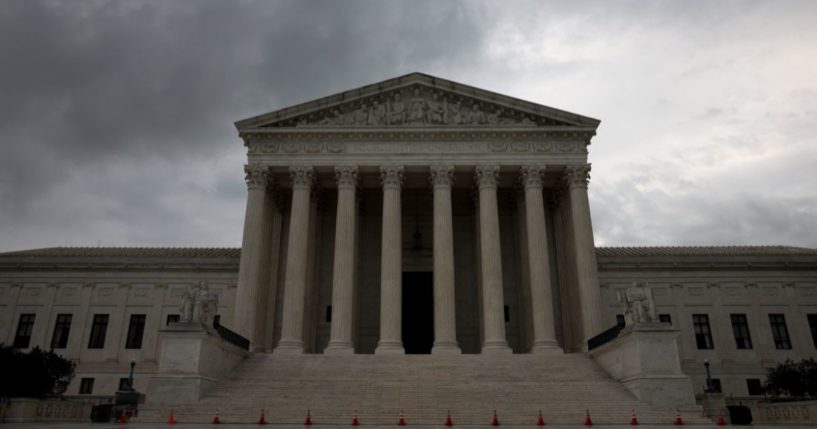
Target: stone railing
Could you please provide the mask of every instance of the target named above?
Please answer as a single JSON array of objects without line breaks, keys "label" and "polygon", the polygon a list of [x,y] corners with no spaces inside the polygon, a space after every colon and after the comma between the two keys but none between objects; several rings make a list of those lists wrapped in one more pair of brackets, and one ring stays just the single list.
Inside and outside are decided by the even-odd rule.
[{"label": "stone railing", "polygon": [[31,398],[10,398],[7,403],[2,406],[3,411],[0,415],[2,422],[46,422],[89,421],[92,404],[92,402],[80,400],[43,400]]},{"label": "stone railing", "polygon": [[752,406],[752,415],[754,423],[777,424],[815,424],[817,421],[817,401],[799,401],[795,402],[774,402],[758,403]]}]

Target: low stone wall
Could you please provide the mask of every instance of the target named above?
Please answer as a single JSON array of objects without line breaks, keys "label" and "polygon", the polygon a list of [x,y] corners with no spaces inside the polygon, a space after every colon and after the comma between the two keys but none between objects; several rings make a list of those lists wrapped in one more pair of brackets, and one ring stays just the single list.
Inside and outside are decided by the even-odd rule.
[{"label": "low stone wall", "polygon": [[813,424],[817,423],[817,401],[800,401],[792,402],[758,403],[752,406],[753,423],[778,424]]},{"label": "low stone wall", "polygon": [[624,328],[614,340],[592,350],[588,353],[607,373],[620,382],[639,400],[652,404],[685,409],[689,407],[696,407],[691,380],[681,371],[679,355],[676,341],[677,331],[663,324],[638,324]]},{"label": "low stone wall", "polygon": [[148,406],[188,404],[197,402],[203,394],[234,369],[250,353],[221,338],[215,331],[198,324],[174,324],[160,331],[161,351],[158,373],[150,378],[146,396],[146,402]]},{"label": "low stone wall", "polygon": [[64,400],[44,400],[29,398],[11,398],[3,407],[2,422],[45,422],[90,421],[90,414],[93,403],[86,401]]}]

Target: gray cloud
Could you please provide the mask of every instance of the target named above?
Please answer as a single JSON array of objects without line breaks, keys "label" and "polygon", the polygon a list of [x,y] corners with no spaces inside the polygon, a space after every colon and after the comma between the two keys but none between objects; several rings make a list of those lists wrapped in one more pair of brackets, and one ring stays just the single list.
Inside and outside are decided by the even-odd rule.
[{"label": "gray cloud", "polygon": [[815,223],[817,175],[808,164],[815,158],[817,71],[809,43],[817,34],[807,17],[817,9],[811,2],[605,3],[516,1],[512,2],[364,1],[94,1],[70,2],[17,0],[3,2],[0,15],[0,251],[48,245],[239,245],[245,194],[241,170],[245,155],[232,124],[236,120],[417,70],[603,119],[602,127],[591,149],[594,171],[591,196],[597,240],[603,244],[775,243],[817,246]]}]

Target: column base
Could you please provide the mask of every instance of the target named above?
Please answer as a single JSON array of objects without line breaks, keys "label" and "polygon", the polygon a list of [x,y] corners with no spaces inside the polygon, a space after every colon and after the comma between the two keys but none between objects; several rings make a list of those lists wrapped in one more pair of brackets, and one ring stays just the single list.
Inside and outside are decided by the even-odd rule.
[{"label": "column base", "polygon": [[376,349],[375,350],[375,354],[405,354],[405,350],[401,341],[387,340],[389,341],[380,341]]},{"label": "column base", "polygon": [[553,340],[546,340],[542,341],[535,341],[531,350],[531,353],[547,353],[562,352],[562,349],[559,347],[557,342]]},{"label": "column base", "polygon": [[512,354],[513,352],[511,348],[507,345],[507,341],[503,340],[487,340],[483,342],[481,354]]},{"label": "column base", "polygon": [[323,353],[326,355],[351,355],[355,353],[353,345],[350,341],[330,341]]},{"label": "column base", "polygon": [[432,354],[449,355],[457,355],[461,354],[461,350],[458,346],[456,342],[452,341],[445,342],[435,342],[432,348],[431,352]]},{"label": "column base", "polygon": [[277,354],[296,355],[305,353],[304,346],[303,342],[298,340],[283,340],[283,338],[273,352]]}]

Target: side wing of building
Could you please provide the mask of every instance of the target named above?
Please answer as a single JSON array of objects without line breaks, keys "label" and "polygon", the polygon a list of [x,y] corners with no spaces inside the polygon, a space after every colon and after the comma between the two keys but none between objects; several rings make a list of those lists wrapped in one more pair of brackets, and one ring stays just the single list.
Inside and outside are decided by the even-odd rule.
[{"label": "side wing of building", "polygon": [[763,395],[758,389],[768,368],[787,359],[798,360],[817,356],[817,250],[778,246],[733,246],[729,247],[673,247],[597,248],[605,323],[611,326],[622,318],[622,307],[617,298],[618,292],[630,287],[635,279],[646,280],[653,293],[659,316],[680,331],[679,344],[683,371],[691,376],[697,392],[703,391],[704,382],[704,361],[710,362],[713,376],[723,392],[736,398]]}]

